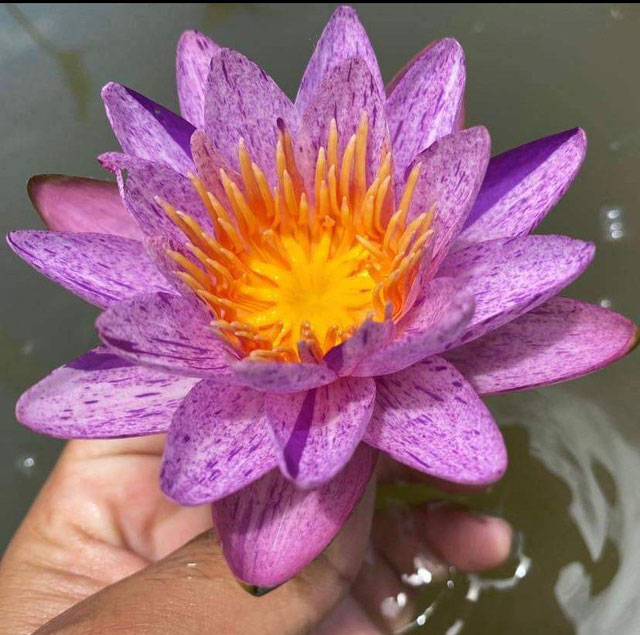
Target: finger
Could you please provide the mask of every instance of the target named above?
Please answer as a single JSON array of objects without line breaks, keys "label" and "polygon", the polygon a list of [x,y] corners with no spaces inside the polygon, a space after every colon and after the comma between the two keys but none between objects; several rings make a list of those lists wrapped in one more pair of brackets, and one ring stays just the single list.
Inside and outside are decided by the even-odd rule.
[{"label": "finger", "polygon": [[353,596],[349,595],[343,599],[340,603],[321,623],[312,633],[312,635],[384,635],[384,631],[380,630],[369,618],[360,605]]},{"label": "finger", "polygon": [[39,635],[59,632],[74,626],[80,632],[112,632],[117,628],[119,632],[151,633],[201,633],[206,632],[284,634],[310,632],[345,596],[360,567],[369,533],[373,507],[374,488],[371,484],[361,502],[329,548],[298,576],[262,598],[256,598],[246,593],[233,578],[212,532],[206,532],[166,558],[138,573],[97,593],[58,617],[38,631]]}]

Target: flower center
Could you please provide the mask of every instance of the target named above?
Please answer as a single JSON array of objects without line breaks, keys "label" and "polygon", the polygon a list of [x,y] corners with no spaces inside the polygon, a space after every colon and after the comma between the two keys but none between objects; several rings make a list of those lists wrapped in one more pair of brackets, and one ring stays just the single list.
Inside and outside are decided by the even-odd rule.
[{"label": "flower center", "polygon": [[180,268],[177,275],[200,297],[216,319],[211,324],[241,356],[297,362],[311,355],[318,360],[334,346],[348,339],[368,317],[381,322],[390,303],[394,319],[401,315],[431,235],[432,211],[424,212],[407,224],[407,215],[421,166],[412,169],[397,210],[391,190],[391,153],[384,149],[374,179],[367,180],[368,119],[363,113],[357,132],[349,140],[340,156],[336,121],[330,123],[327,145],[318,151],[312,192],[308,192],[298,170],[289,133],[282,126],[276,150],[278,184],[271,189],[263,172],[251,159],[242,141],[239,145],[240,180],[236,184],[223,169],[219,172],[226,200],[217,199],[196,176],[189,175],[213,221],[215,236],[207,234],[193,218],[158,198],[166,212],[188,239],[186,247],[194,259],[172,250],[167,252]]}]

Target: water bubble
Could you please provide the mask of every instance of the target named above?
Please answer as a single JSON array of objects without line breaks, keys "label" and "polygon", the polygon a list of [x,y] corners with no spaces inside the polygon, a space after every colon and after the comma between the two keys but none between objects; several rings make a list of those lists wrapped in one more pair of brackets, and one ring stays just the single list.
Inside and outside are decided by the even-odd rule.
[{"label": "water bubble", "polygon": [[624,15],[622,11],[619,7],[612,7],[610,10],[610,14],[613,19],[617,21],[623,20],[624,16]]},{"label": "water bubble", "polygon": [[614,140],[610,142],[608,146],[611,151],[617,151],[621,148],[622,144],[623,143],[619,140]]},{"label": "water bubble", "polygon": [[626,234],[626,230],[624,216],[624,208],[614,205],[609,205],[601,208],[600,215],[601,224],[605,240],[610,241],[617,241],[623,238]]},{"label": "water bubble", "polygon": [[380,604],[380,609],[383,616],[390,619],[395,619],[401,614],[402,610],[407,604],[408,598],[405,593],[400,592],[395,596],[386,597]]},{"label": "water bubble", "polygon": [[472,29],[474,33],[482,33],[485,29],[485,23],[484,23],[480,21],[474,23]]},{"label": "water bubble", "polygon": [[603,308],[610,309],[612,306],[612,300],[608,298],[601,298],[599,301],[599,306]]},{"label": "water bubble", "polygon": [[33,340],[26,340],[23,345],[21,349],[21,351],[22,355],[27,356],[31,355],[35,347],[35,341]]},{"label": "water bubble", "polygon": [[14,462],[15,470],[21,475],[28,478],[33,476],[35,472],[37,461],[37,457],[33,454],[26,453],[17,456]]}]

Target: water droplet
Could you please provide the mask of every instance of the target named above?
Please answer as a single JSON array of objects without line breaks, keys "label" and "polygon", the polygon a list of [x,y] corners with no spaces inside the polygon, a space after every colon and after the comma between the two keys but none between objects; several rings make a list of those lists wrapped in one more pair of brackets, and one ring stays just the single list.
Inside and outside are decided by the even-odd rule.
[{"label": "water droplet", "polygon": [[18,473],[23,476],[29,478],[33,476],[36,469],[37,459],[34,454],[25,453],[17,456],[14,462],[15,468]]},{"label": "water droplet", "polygon": [[613,19],[617,21],[623,20],[624,16],[624,15],[620,7],[612,7],[610,10],[610,14]]},{"label": "water droplet", "polygon": [[601,298],[599,301],[599,305],[603,308],[604,308],[608,309],[612,307],[612,300],[608,298]]},{"label": "water droplet", "polygon": [[624,217],[624,208],[614,205],[609,205],[601,208],[600,213],[601,224],[605,240],[610,241],[617,241],[621,239],[625,236],[626,232]]},{"label": "water droplet", "polygon": [[26,340],[23,345],[21,349],[21,351],[22,355],[27,356],[31,355],[35,347],[35,341],[33,340]]},{"label": "water droplet", "polygon": [[390,596],[383,599],[380,605],[380,610],[383,616],[389,619],[395,619],[401,614],[402,610],[407,604],[408,599],[406,594],[401,592],[394,596]]},{"label": "water droplet", "polygon": [[475,22],[472,28],[473,32],[476,33],[482,33],[485,29],[485,23],[478,21],[479,22]]},{"label": "water droplet", "polygon": [[612,151],[617,151],[621,148],[622,144],[623,143],[619,140],[614,140],[610,142],[608,148]]}]

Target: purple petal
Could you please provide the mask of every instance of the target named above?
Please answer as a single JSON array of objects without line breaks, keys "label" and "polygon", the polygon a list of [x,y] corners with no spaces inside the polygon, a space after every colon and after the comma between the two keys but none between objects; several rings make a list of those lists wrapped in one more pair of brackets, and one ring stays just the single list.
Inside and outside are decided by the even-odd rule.
[{"label": "purple petal", "polygon": [[166,442],[161,473],[161,486],[166,495],[182,504],[195,505],[213,501],[233,493],[265,474],[278,464],[264,410],[264,395],[244,387],[220,386],[204,379],[192,389],[176,412]]},{"label": "purple petal", "polygon": [[527,389],[568,380],[597,370],[615,361],[630,351],[637,343],[636,326],[624,317],[612,311],[568,298],[555,298],[495,331],[448,354],[447,359],[455,364],[480,394],[488,394]]},{"label": "purple petal", "polygon": [[486,176],[475,205],[455,249],[474,243],[502,237],[513,237],[530,233],[542,220],[564,194],[577,174],[585,156],[587,143],[584,131],[578,128],[547,137],[519,147],[495,157],[490,161]]},{"label": "purple petal", "polygon": [[86,178],[51,174],[34,176],[29,180],[27,188],[30,199],[49,230],[82,233],[95,233],[112,234],[134,239],[140,239],[142,235],[135,222],[122,203],[116,183]]},{"label": "purple petal", "polygon": [[489,411],[461,374],[450,364],[441,358],[433,357],[401,372],[378,379],[376,404],[370,425],[363,440],[388,454],[394,459],[443,481],[470,486],[484,486],[492,484],[503,475],[507,464],[507,455],[502,436]]},{"label": "purple petal", "polygon": [[[192,217],[206,232],[213,233],[212,223],[204,205],[190,179],[163,164],[117,153],[108,153],[100,157],[103,164],[118,175],[122,186],[122,197],[127,208],[144,234],[148,236],[163,235],[182,243],[186,242],[187,238],[168,216],[156,199],[158,197]],[[126,180],[122,177],[126,172]]]},{"label": "purple petal", "polygon": [[289,395],[267,394],[265,405],[269,423],[273,431],[281,472],[299,487],[307,489],[319,486],[334,477],[349,460],[359,443],[371,417],[375,400],[376,389],[374,380],[367,378],[341,378],[329,385]]},{"label": "purple petal", "polygon": [[327,75],[336,67],[350,58],[358,57],[365,61],[369,69],[380,94],[384,94],[384,86],[375,54],[365,30],[359,20],[356,12],[352,7],[342,6],[335,10],[325,28],[317,44],[303,76],[295,102],[300,114],[303,114],[311,100]]},{"label": "purple petal", "polygon": [[313,490],[301,490],[275,470],[242,490],[213,504],[214,520],[226,559],[235,576],[249,584],[268,587],[277,586],[295,575],[323,551],[345,523],[364,492],[375,468],[376,452],[361,443],[346,467],[331,481]]},{"label": "purple petal", "polygon": [[448,257],[440,269],[439,274],[462,279],[475,298],[476,306],[473,317],[458,340],[448,345],[447,349],[469,342],[495,329],[538,306],[557,294],[580,275],[593,259],[595,248],[593,244],[563,236],[530,235],[512,239],[498,239],[471,246]]},{"label": "purple petal", "polygon": [[484,177],[490,154],[490,138],[487,130],[480,126],[443,137],[435,142],[415,159],[414,163],[421,163],[422,167],[413,197],[409,213],[410,220],[433,207],[435,210],[431,254],[432,261],[427,273],[435,271],[458,235],[474,202]]},{"label": "purple petal", "polygon": [[213,145],[235,169],[239,166],[237,153],[239,141],[243,139],[252,160],[258,164],[269,180],[275,183],[275,154],[278,137],[278,120],[282,121],[293,135],[298,129],[298,117],[294,106],[273,80],[255,64],[239,53],[222,48],[212,59],[205,101],[205,131]]},{"label": "purple petal", "polygon": [[191,124],[171,111],[128,88],[119,84],[109,83],[102,89],[102,96],[111,126],[124,152],[143,159],[165,163],[177,171],[186,175],[188,171],[193,169],[190,153],[190,138],[195,129]]},{"label": "purple petal", "polygon": [[121,357],[146,366],[184,375],[216,379],[227,383],[228,365],[231,358],[223,344],[214,335],[209,325],[211,318],[205,309],[182,297],[165,293],[156,293],[136,297],[118,304],[101,314],[96,323],[99,335],[105,344]]},{"label": "purple petal", "polygon": [[307,191],[313,191],[313,180],[319,147],[326,147],[331,120],[335,118],[339,135],[339,153],[341,157],[352,135],[356,133],[363,112],[367,114],[369,127],[367,151],[369,183],[373,180],[383,149],[388,148],[389,134],[384,109],[384,95],[379,89],[366,62],[359,58],[351,58],[334,67],[324,80],[309,103],[303,115],[295,149],[301,173],[307,184]]},{"label": "purple petal", "polygon": [[406,170],[415,156],[430,146],[434,141],[454,131],[461,104],[463,100],[465,81],[465,68],[464,55],[460,44],[452,39],[443,39],[429,46],[417,57],[396,82],[386,102],[386,110],[393,147],[396,179],[399,184],[404,182]]},{"label": "purple petal", "polygon": [[376,322],[371,319],[366,320],[348,340],[328,351],[323,360],[330,369],[340,376],[350,375],[358,364],[363,360],[369,357],[388,345],[394,339],[395,327],[391,318],[387,317],[383,322]]},{"label": "purple petal", "polygon": [[471,318],[474,306],[474,299],[472,294],[453,280],[446,278],[436,278],[427,283],[418,302],[398,324],[394,340],[390,345],[360,362],[353,372],[354,376],[374,376],[394,373],[407,367],[428,356],[443,351],[448,343],[458,337]]},{"label": "purple petal", "polygon": [[234,382],[265,392],[289,393],[307,390],[330,383],[336,380],[338,376],[324,364],[314,363],[295,363],[273,362],[245,358],[244,360],[232,364],[231,369],[235,377]]},{"label": "purple petal", "polygon": [[166,432],[176,409],[197,380],[158,372],[136,366],[110,353],[105,348],[97,348],[68,363],[54,371],[22,395],[16,407],[16,416],[22,424],[39,433],[62,438],[113,438],[145,435]]},{"label": "purple petal", "polygon": [[167,291],[171,288],[149,259],[141,242],[116,235],[25,230],[10,233],[6,240],[13,251],[35,269],[53,281],[93,304],[105,308],[142,292]]},{"label": "purple petal", "polygon": [[176,69],[177,87],[181,113],[183,117],[197,127],[202,127],[204,123],[204,109],[207,80],[212,57],[220,48],[217,44],[198,31],[186,31],[180,37],[177,48],[176,63]]}]

